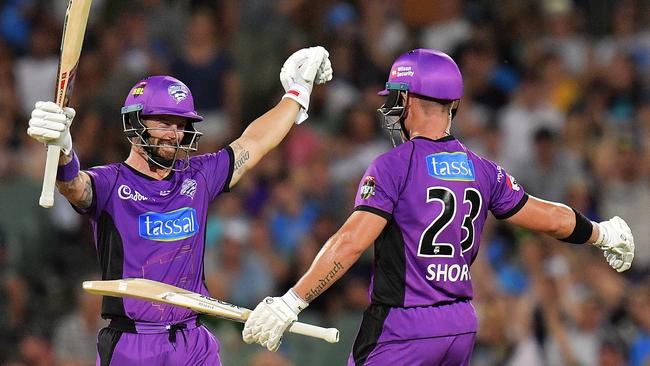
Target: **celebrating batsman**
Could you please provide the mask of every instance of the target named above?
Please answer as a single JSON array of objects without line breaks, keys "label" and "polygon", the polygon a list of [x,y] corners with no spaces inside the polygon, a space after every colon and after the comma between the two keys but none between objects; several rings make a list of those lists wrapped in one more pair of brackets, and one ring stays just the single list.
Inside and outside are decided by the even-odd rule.
[{"label": "celebrating batsman", "polygon": [[[314,84],[322,84],[332,79],[332,71],[327,51],[320,46],[298,50],[286,60],[279,76],[286,93],[276,106],[250,124],[239,138],[218,152],[192,156],[201,134],[193,126],[203,118],[195,112],[191,91],[180,81],[170,76],[154,76],[143,79],[130,90],[122,109],[123,130],[131,144],[130,154],[125,161],[80,171],[79,162],[73,148],[69,129],[75,114],[74,109],[62,108],[51,102],[37,102],[30,119],[28,134],[36,140],[62,147],[57,176],[57,187],[78,212],[90,217],[104,280],[127,278],[145,278],[163,282],[195,292],[208,295],[203,279],[203,261],[205,229],[209,203],[221,193],[226,192],[240,180],[243,174],[257,164],[264,155],[280,143],[293,124],[306,120],[310,96]],[[110,320],[108,327],[101,330],[98,339],[98,365],[219,365],[219,343],[206,328],[197,324],[197,314],[186,309],[127,298],[104,297],[101,316]]]},{"label": "celebrating batsman", "polygon": [[469,269],[479,250],[481,233],[489,210],[494,216],[524,228],[546,233],[565,242],[576,244],[589,243],[602,250],[608,263],[619,272],[629,269],[634,256],[633,236],[626,222],[618,217],[599,223],[592,222],[576,210],[562,204],[545,201],[526,194],[523,188],[500,166],[476,155],[450,134],[450,126],[463,94],[462,76],[456,64],[448,55],[435,50],[417,49],[400,56],[392,66],[386,87],[380,94],[388,97],[379,110],[385,128],[401,137],[403,143],[375,159],[367,170],[360,183],[354,211],[345,223],[325,244],[304,276],[283,297],[268,297],[259,303],[244,326],[243,339],[249,343],[257,342],[271,350],[277,350],[285,330],[308,304],[341,277],[374,241],[374,270],[371,286],[371,303],[365,313],[347,365],[468,365],[477,329],[477,318],[471,303],[473,294]]}]

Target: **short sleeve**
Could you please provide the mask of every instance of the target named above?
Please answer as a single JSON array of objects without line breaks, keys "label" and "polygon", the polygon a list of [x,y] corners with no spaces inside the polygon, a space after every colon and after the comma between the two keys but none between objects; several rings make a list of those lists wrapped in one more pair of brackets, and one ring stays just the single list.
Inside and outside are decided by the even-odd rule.
[{"label": "short sleeve", "polygon": [[483,159],[485,169],[487,170],[488,179],[490,183],[490,202],[489,209],[497,219],[506,219],[517,213],[523,207],[527,200],[528,196],[521,185],[517,183],[516,179],[510,175],[500,166],[490,161]]},{"label": "short sleeve", "polygon": [[207,184],[210,201],[214,200],[221,192],[228,192],[234,169],[234,153],[231,147],[228,146],[215,153],[209,153],[196,156],[192,158],[192,165],[196,164],[197,167],[205,177]]},{"label": "short sleeve", "polygon": [[94,219],[98,218],[105,208],[110,194],[117,178],[117,171],[118,169],[116,165],[109,165],[105,166],[94,167],[84,171],[89,175],[92,191],[92,204],[87,208],[80,208],[72,205],[75,210],[79,213],[90,217]]},{"label": "short sleeve", "polygon": [[375,159],[367,169],[359,184],[357,193],[355,199],[355,210],[368,211],[390,220],[398,200],[405,177],[404,163],[394,156],[387,155],[385,154]]}]

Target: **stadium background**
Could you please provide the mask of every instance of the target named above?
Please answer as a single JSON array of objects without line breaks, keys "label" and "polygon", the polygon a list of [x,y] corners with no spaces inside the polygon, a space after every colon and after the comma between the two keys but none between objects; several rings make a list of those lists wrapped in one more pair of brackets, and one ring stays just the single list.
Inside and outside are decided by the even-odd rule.
[{"label": "stadium background", "polygon": [[[569,203],[596,221],[620,214],[629,224],[636,238],[637,256],[631,270],[622,276],[609,268],[598,250],[565,244],[490,221],[484,233],[481,252],[472,270],[480,327],[472,365],[650,365],[650,55],[650,4],[643,0],[473,0],[406,0],[310,1],[306,0],[140,1],[94,0],[72,104],[78,112],[71,133],[83,167],[123,160],[129,148],[122,134],[119,109],[130,86],[146,74],[172,74],[187,83],[194,93],[197,108],[207,119],[197,127],[205,133],[200,144],[201,151],[213,151],[233,140],[247,124],[279,100],[282,90],[277,76],[283,60],[298,48],[319,43],[329,49],[335,76],[327,86],[315,88],[309,121],[298,128],[229,194],[223,195],[212,205],[209,218],[205,269],[212,296],[252,307],[264,296],[281,294],[303,272],[326,239],[350,213],[358,181],[372,158],[391,147],[373,115],[383,99],[374,94],[382,87],[393,59],[404,50],[419,47],[437,48],[453,55],[463,71],[466,92],[451,131],[477,153],[502,163],[532,195]],[[26,136],[27,117],[35,101],[52,99],[65,0],[5,0],[0,2],[0,356],[0,365],[94,365],[96,332],[104,323],[98,319],[99,298],[79,293],[80,281],[99,276],[88,220],[78,217],[63,200],[49,211],[37,207],[46,150]],[[289,334],[277,355],[243,343],[240,338],[241,325],[225,321],[216,321],[225,365],[325,365],[344,364],[365,306],[371,256],[369,252],[345,277],[301,315],[302,320],[340,328],[342,341],[337,346]]]}]

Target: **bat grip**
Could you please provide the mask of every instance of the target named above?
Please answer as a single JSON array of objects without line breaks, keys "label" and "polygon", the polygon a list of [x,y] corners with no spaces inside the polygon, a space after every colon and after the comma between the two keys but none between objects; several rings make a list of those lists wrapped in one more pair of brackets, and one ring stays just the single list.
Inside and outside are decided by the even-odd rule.
[{"label": "bat grip", "polygon": [[330,343],[337,343],[339,340],[339,333],[338,329],[334,328],[325,328],[309,324],[298,322],[294,322],[290,328],[289,327],[289,332],[293,333],[312,337],[322,339]]},{"label": "bat grip", "polygon": [[53,207],[54,201],[54,192],[61,147],[53,145],[48,145],[47,150],[47,155],[44,173],[43,183],[41,195],[39,201],[39,205],[45,208],[49,208]]}]

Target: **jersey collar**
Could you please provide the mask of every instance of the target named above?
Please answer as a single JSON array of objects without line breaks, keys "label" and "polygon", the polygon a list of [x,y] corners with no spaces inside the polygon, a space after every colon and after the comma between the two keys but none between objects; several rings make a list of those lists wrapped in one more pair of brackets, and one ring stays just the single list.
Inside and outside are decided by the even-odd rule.
[{"label": "jersey collar", "polygon": [[434,142],[443,142],[455,140],[455,137],[452,135],[449,135],[436,139],[435,140],[424,136],[417,136],[413,138],[413,140],[418,139],[422,139]]}]

